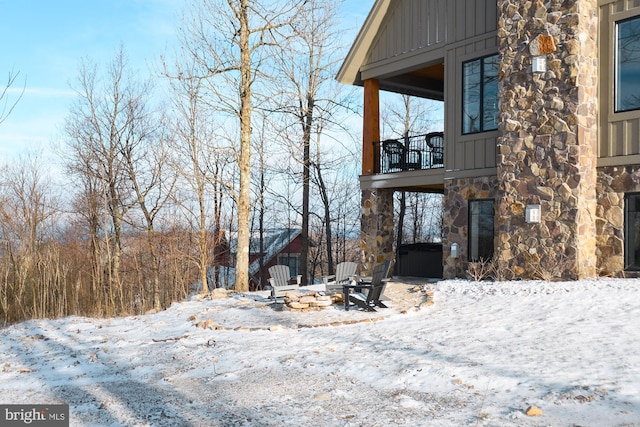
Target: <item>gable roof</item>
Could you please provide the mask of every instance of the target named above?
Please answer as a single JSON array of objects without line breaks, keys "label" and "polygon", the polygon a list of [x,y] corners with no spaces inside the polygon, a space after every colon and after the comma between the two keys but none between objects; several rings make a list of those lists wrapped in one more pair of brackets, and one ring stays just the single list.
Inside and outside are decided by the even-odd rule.
[{"label": "gable roof", "polygon": [[[285,228],[283,229],[277,229],[265,233],[264,237],[264,250],[263,263],[267,264],[287,246],[291,242],[298,236],[301,234],[302,229],[295,229]],[[259,236],[255,236],[251,238],[250,247],[250,253],[259,253]],[[260,261],[259,258],[249,264],[249,274],[253,275],[257,273],[260,265]]]},{"label": "gable roof", "polygon": [[[263,263],[267,264],[287,246],[291,242],[300,235],[302,230],[299,228],[279,228],[264,231],[263,240],[264,250],[263,259]],[[258,232],[254,232],[250,237],[249,248],[250,254],[258,254],[260,249],[259,244],[260,240]],[[232,254],[237,253],[237,233],[232,233],[235,235],[229,239],[230,251]],[[249,264],[249,275],[257,273],[259,266],[259,259]]]},{"label": "gable roof", "polygon": [[[265,230],[264,235],[264,253],[263,262],[265,265],[281,252],[285,247],[301,234],[302,229],[296,228],[278,228],[280,229]],[[219,284],[228,289],[232,288],[235,283],[235,267],[231,266],[218,266],[220,273]],[[259,251],[259,235],[255,231],[250,237],[249,245],[251,254],[257,254]],[[250,263],[248,268],[250,277],[255,281],[260,265],[259,259]],[[234,237],[229,238],[230,249],[231,253],[237,253],[237,233],[232,233]],[[208,267],[209,275],[212,275],[214,267]],[[210,278],[210,282],[213,283],[213,278]]]},{"label": "gable roof", "polygon": [[356,85],[361,84],[359,73],[360,68],[364,61],[370,47],[391,4],[391,0],[376,0],[356,38],[342,64],[336,78],[339,82],[352,85]]}]

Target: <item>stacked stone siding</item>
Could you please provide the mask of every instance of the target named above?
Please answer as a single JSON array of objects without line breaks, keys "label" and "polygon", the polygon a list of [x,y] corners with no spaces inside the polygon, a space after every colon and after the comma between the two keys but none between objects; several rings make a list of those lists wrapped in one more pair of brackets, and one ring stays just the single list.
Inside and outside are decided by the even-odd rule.
[{"label": "stacked stone siding", "polygon": [[363,273],[367,274],[371,273],[373,266],[395,258],[395,254],[393,249],[394,237],[394,219],[393,190],[381,189],[374,190],[365,188],[362,192],[361,213],[361,241],[362,263]]},{"label": "stacked stone siding", "polygon": [[[476,199],[495,199],[498,186],[497,179],[493,177],[484,177],[446,180],[445,186],[443,229],[443,256],[444,260],[443,273],[444,278],[464,277],[467,266],[468,250],[468,201]],[[458,244],[459,254],[458,259],[451,258],[451,246],[454,242]]]},{"label": "stacked stone siding", "polygon": [[625,193],[640,192],[640,165],[632,166],[619,166],[603,167],[598,169],[598,184],[597,189],[598,197],[597,218],[596,222],[597,228],[597,251],[598,270],[601,275],[615,276],[622,275],[625,267],[624,256],[624,201]]},{"label": "stacked stone siding", "polygon": [[[595,0],[527,1],[498,0],[500,68],[499,72],[500,118],[497,156],[496,257],[497,266],[512,272],[515,278],[531,278],[533,265],[556,272],[557,278],[574,279],[596,276],[596,220],[597,62],[597,4]],[[542,222],[526,224],[523,213],[528,204],[540,204],[542,209]],[[533,56],[545,56],[548,65],[546,73],[533,74],[531,66]]]}]

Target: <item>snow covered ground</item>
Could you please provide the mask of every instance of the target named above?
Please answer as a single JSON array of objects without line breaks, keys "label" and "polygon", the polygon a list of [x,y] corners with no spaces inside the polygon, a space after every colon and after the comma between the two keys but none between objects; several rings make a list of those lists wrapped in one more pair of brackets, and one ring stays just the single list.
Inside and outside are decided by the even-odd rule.
[{"label": "snow covered ground", "polygon": [[[157,314],[101,320],[76,317],[30,321],[0,329],[0,404],[70,404],[71,426],[396,426],[640,426],[640,280],[602,279],[576,282],[488,282],[444,281],[430,285],[435,291],[435,304],[404,314],[392,307],[378,312],[388,317],[375,322],[341,323],[368,317],[365,313],[337,308],[322,312],[296,313],[277,311],[262,301],[260,294],[235,295],[231,298],[183,302]],[[222,328],[217,330],[198,328],[194,324],[207,318]],[[541,416],[526,416],[526,409],[533,405],[543,411]],[[339,326],[294,327],[296,324],[331,324]]]}]

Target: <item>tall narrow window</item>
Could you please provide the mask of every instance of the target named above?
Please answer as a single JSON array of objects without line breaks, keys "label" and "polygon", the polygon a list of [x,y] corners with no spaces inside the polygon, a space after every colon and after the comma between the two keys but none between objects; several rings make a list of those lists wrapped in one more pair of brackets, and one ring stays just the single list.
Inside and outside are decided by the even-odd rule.
[{"label": "tall narrow window", "polygon": [[290,270],[290,275],[293,277],[298,275],[300,271],[300,259],[299,254],[279,254],[278,257],[278,264],[283,265],[288,265]]},{"label": "tall narrow window", "polygon": [[615,73],[616,77],[615,86],[615,102],[616,112],[620,112],[640,109],[640,16],[616,23],[616,57],[615,64],[616,68]]},{"label": "tall narrow window", "polygon": [[498,54],[464,62],[462,72],[463,76],[462,128],[462,134],[468,134],[496,130],[498,125]]},{"label": "tall narrow window", "polygon": [[469,238],[468,247],[469,261],[489,260],[493,257],[494,249],[494,200],[469,200],[469,227],[468,234]]},{"label": "tall narrow window", "polygon": [[625,195],[625,222],[624,226],[625,240],[625,269],[632,270],[640,270],[640,193],[630,193]]}]

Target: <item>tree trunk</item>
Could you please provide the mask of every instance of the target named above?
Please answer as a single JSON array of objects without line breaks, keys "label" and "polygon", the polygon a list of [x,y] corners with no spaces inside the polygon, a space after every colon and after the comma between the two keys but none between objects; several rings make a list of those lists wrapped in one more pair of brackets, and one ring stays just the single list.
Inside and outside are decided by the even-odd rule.
[{"label": "tree trunk", "polygon": [[329,198],[322,174],[320,163],[316,163],[316,170],[320,194],[323,205],[324,214],[325,230],[326,251],[327,257],[328,274],[330,275],[334,274],[334,265],[332,243],[331,217],[330,204]]},{"label": "tree trunk", "polygon": [[400,266],[399,263],[399,254],[401,243],[402,245],[403,237],[404,219],[406,211],[406,192],[402,191],[401,193],[400,204],[399,216],[398,221],[396,243],[396,271],[399,271]]},{"label": "tree trunk", "polygon": [[310,185],[310,151],[311,125],[314,119],[313,116],[314,103],[312,97],[309,97],[303,123],[303,185],[302,216],[301,245],[300,262],[301,286],[307,286],[309,277],[308,272],[309,232],[309,213]]},{"label": "tree trunk", "polygon": [[238,233],[236,267],[235,290],[242,292],[249,290],[249,279],[248,275],[249,259],[249,243],[250,239],[249,222],[250,215],[251,157],[251,83],[252,71],[249,42],[248,0],[241,0],[238,15],[240,26],[240,53],[241,57],[240,70],[241,77],[240,96],[240,152],[239,163],[240,179],[238,201]]}]

